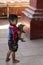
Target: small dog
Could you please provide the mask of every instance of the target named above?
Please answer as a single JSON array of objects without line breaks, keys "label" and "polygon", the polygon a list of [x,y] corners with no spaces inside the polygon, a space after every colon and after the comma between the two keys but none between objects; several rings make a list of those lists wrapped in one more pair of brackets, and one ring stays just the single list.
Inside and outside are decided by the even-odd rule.
[{"label": "small dog", "polygon": [[22,37],[21,39],[21,34],[26,32],[23,31],[23,29],[24,25],[22,24],[21,23],[18,27],[19,31],[18,36],[18,40],[22,40],[20,41],[25,42],[25,39],[24,41]]}]

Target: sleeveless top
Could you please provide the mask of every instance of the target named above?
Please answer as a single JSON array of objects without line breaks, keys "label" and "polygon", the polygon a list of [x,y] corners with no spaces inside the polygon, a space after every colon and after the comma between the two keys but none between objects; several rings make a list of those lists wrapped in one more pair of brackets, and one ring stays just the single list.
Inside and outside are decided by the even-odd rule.
[{"label": "sleeveless top", "polygon": [[17,39],[18,35],[17,34],[18,28],[16,26],[12,25],[10,25],[8,31],[8,40],[11,40],[12,41]]}]

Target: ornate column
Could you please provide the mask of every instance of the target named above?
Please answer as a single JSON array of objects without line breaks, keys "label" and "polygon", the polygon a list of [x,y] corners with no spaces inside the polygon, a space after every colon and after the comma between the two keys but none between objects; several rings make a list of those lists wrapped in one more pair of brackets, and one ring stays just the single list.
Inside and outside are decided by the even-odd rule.
[{"label": "ornate column", "polygon": [[32,39],[43,38],[43,0],[30,0],[30,10],[29,8],[30,12],[28,13],[31,13],[30,16],[31,14],[30,19],[31,19],[30,24],[30,39]]},{"label": "ornate column", "polygon": [[30,19],[30,39],[36,39],[43,38],[43,0],[30,0],[30,6],[26,9],[24,9],[26,10],[21,13],[24,13],[25,17],[29,18],[28,19],[28,23]]}]

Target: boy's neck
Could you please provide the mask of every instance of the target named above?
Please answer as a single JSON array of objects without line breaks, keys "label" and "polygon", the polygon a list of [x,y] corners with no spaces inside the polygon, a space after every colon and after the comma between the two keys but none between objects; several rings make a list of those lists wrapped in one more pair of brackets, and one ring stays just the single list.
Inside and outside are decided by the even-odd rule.
[{"label": "boy's neck", "polygon": [[9,24],[12,26],[17,26],[14,24]]}]

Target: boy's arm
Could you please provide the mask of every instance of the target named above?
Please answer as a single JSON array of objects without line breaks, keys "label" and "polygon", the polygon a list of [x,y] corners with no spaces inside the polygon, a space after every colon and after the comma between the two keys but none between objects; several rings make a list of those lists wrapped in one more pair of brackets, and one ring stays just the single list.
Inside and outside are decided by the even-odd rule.
[{"label": "boy's arm", "polygon": [[8,34],[9,40],[14,40],[12,39],[13,35],[12,37],[12,31],[10,27],[8,29]]},{"label": "boy's arm", "polygon": [[17,31],[18,36],[19,40],[21,39],[21,35],[20,31]]}]

